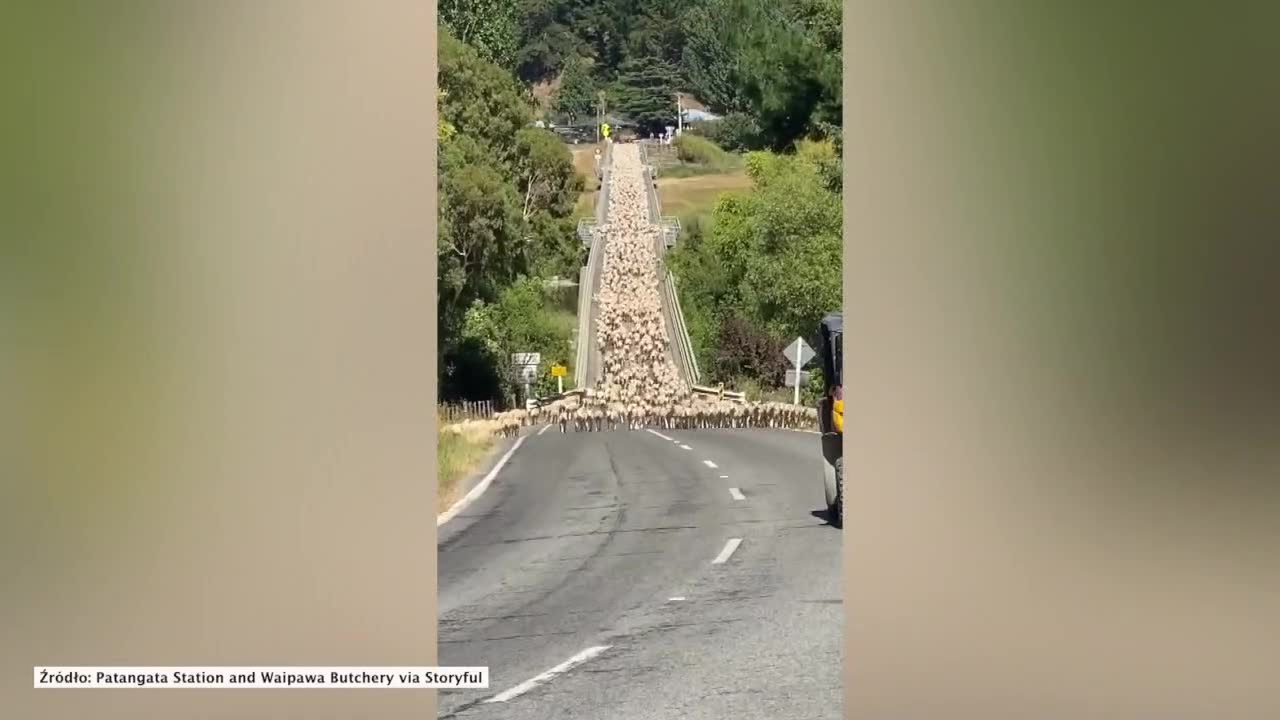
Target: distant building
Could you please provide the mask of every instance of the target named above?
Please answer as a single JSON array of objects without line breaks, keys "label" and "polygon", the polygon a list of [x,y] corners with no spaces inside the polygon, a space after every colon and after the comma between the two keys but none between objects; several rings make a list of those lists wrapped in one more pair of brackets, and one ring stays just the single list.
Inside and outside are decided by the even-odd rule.
[{"label": "distant building", "polygon": [[693,123],[718,120],[722,117],[705,110],[695,109],[687,109],[682,114],[684,123]]}]

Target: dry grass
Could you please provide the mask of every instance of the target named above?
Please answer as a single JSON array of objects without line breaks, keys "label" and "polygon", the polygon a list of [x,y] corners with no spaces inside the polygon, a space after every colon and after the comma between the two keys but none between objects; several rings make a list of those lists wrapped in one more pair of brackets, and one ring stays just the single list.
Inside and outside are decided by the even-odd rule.
[{"label": "dry grass", "polygon": [[594,143],[574,146],[570,146],[575,169],[585,178],[585,190],[579,196],[575,210],[574,218],[590,217],[594,216],[599,186],[595,172],[594,151],[598,146]]},{"label": "dry grass", "polygon": [[462,481],[479,470],[494,448],[495,438],[486,432],[463,433],[445,432],[442,424],[438,435],[438,467],[437,512],[443,512],[457,502],[463,494],[460,487]]},{"label": "dry grass", "polygon": [[701,175],[681,178],[658,178],[658,193],[662,214],[680,217],[691,217],[709,214],[722,193],[743,191],[751,188],[751,181],[742,170],[730,173]]}]

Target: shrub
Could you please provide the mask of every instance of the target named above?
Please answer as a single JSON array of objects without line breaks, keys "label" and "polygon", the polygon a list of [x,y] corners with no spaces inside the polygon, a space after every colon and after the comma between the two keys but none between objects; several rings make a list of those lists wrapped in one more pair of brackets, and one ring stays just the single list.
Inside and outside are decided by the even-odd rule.
[{"label": "shrub", "polygon": [[735,152],[742,152],[761,149],[765,147],[760,128],[751,116],[740,113],[731,113],[721,119],[708,123],[703,132],[718,145],[728,151]]},{"label": "shrub", "polygon": [[783,381],[787,363],[782,353],[784,346],[757,325],[736,314],[726,318],[720,329],[718,348],[715,360],[714,375],[718,378],[737,378],[747,376],[756,378],[763,384],[776,386]]},{"label": "shrub", "polygon": [[706,138],[690,134],[683,134],[674,142],[678,157],[682,162],[707,166],[713,168],[727,168],[734,165],[734,157],[710,140]]}]

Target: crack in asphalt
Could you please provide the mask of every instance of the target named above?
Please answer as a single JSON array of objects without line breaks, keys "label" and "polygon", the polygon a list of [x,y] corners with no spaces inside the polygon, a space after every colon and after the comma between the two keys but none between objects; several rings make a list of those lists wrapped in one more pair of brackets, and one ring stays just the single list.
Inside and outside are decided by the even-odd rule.
[{"label": "crack in asphalt", "polygon": [[474,642],[494,642],[545,637],[574,635],[577,631],[564,631],[560,632],[552,632],[522,635],[515,635],[495,638],[475,637],[471,637],[455,639],[438,639],[437,644],[452,644]]}]

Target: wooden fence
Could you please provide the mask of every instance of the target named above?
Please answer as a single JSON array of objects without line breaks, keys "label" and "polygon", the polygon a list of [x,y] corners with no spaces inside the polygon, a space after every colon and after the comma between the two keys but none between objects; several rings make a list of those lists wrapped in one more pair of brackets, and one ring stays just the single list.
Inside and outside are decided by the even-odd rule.
[{"label": "wooden fence", "polygon": [[441,422],[447,424],[455,423],[470,419],[485,419],[493,417],[495,413],[495,403],[491,400],[483,401],[466,401],[458,403],[447,403],[438,405],[438,415]]}]

